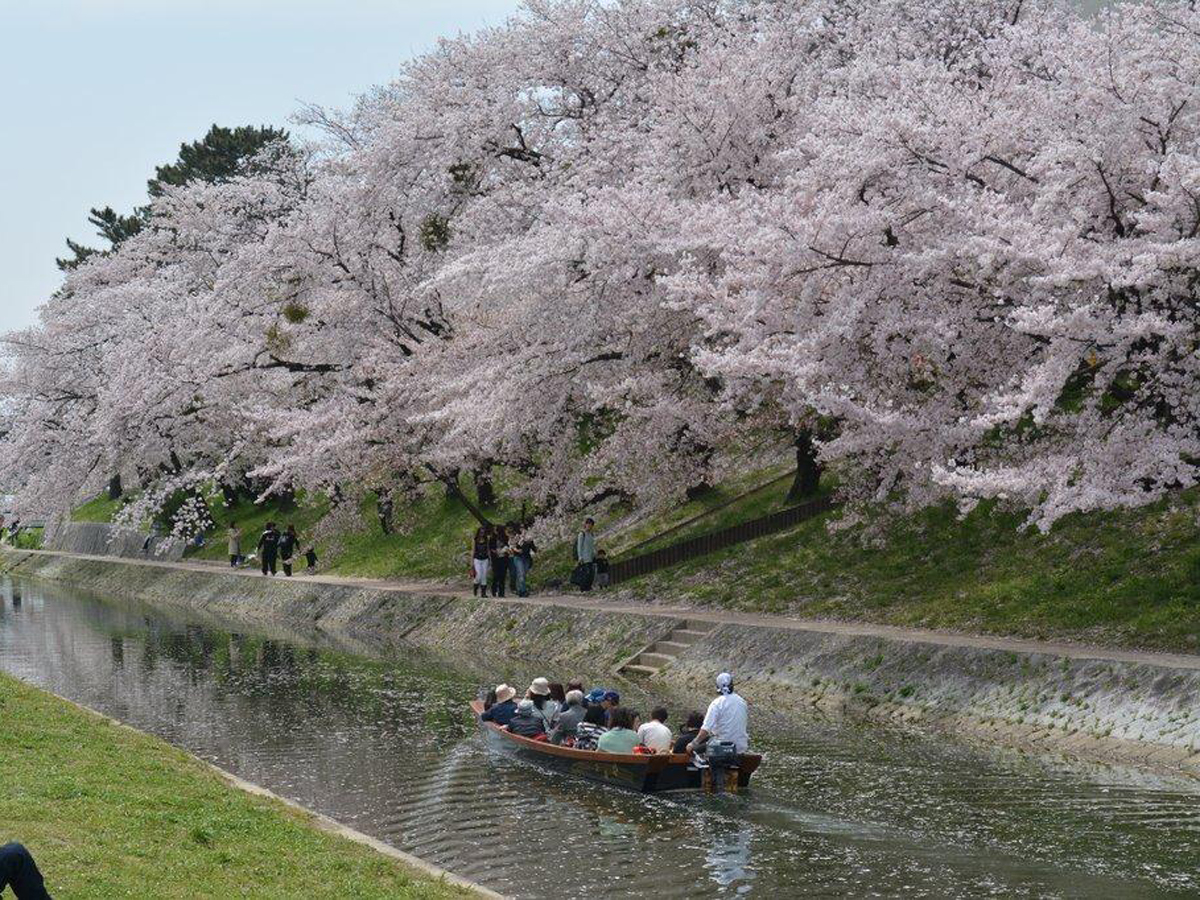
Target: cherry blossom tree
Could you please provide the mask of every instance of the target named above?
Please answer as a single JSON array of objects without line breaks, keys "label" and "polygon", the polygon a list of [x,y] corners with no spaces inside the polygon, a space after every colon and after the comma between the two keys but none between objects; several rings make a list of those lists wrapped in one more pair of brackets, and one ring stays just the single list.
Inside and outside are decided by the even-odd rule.
[{"label": "cherry blossom tree", "polygon": [[[1124,3],[1092,19],[1048,2],[942,0],[922,6],[840,0],[772,4],[747,0],[535,0],[506,25],[442,43],[343,112],[306,108],[297,117],[321,136],[313,145],[272,147],[237,179],[173,186],[153,201],[149,228],[72,272],[34,329],[10,336],[0,468],[25,501],[63,510],[117,471],[139,471],[142,490],[124,516],[137,524],[179,498],[252,477],[263,495],[304,489],[332,500],[331,529],[354,519],[365,494],[402,492],[500,466],[519,474],[508,487],[551,527],[609,500],[664,505],[755,457],[798,451],[809,490],[823,465],[835,465],[851,507],[999,499],[1028,509],[1041,528],[1072,511],[1141,504],[1197,480],[1197,255],[1200,251],[1200,13],[1189,3]],[[182,533],[197,527],[204,505],[192,501],[175,523]]]}]

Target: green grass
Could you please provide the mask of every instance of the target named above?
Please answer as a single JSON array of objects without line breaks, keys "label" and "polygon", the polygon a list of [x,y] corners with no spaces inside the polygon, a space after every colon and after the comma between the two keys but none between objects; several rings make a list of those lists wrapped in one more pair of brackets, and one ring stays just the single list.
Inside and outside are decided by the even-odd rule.
[{"label": "green grass", "polygon": [[[1118,645],[1200,652],[1200,492],[1190,491],[1144,509],[1070,516],[1045,535],[1021,529],[1023,514],[999,512],[985,503],[961,521],[951,507],[940,507],[896,522],[884,530],[852,528],[831,532],[825,527],[836,513],[826,514],[790,530],[628,582],[620,589],[636,598],[665,602],[684,601],[715,607],[1047,638],[1062,638]],[[467,581],[467,546],[476,523],[465,507],[433,485],[418,502],[395,512],[399,532],[385,537],[379,529],[373,502],[364,503],[360,528],[317,546],[327,571],[349,576]],[[596,514],[598,542],[612,556],[705,511],[713,513],[673,533],[636,549],[638,553],[753,518],[783,507],[788,481],[753,492],[722,508],[724,503],[786,471],[785,466],[759,466],[681,506],[648,516],[618,505]],[[296,522],[303,535],[322,511],[302,505],[293,511],[245,503],[228,510],[213,506],[221,525],[233,517],[243,525],[248,548],[267,519]],[[573,564],[570,539],[542,546],[529,581],[534,590],[545,590],[566,580]],[[199,556],[225,557],[224,527],[218,527]],[[503,504],[490,514],[496,522],[515,517],[515,510]]]},{"label": "green grass", "polygon": [[317,831],[302,816],[275,801],[254,797],[230,787],[200,762],[157,739],[123,729],[9,677],[0,674],[0,818],[6,838],[20,839],[34,854],[52,895],[75,898],[151,897],[162,898],[296,897],[433,898],[471,896],[350,841]]},{"label": "green grass", "polygon": [[275,521],[281,529],[290,523],[295,524],[303,542],[325,511],[323,503],[307,503],[302,497],[296,502],[285,505],[276,500],[257,504],[248,499],[240,499],[228,507],[218,493],[214,498],[209,498],[209,509],[215,524],[206,534],[206,543],[202,548],[189,547],[186,554],[189,558],[228,560],[227,534],[230,523],[236,522],[242,531],[242,553],[249,555],[253,550],[258,538],[268,521]]},{"label": "green grass", "polygon": [[[378,523],[376,503],[372,500],[364,504],[363,528],[340,537],[329,569],[336,574],[398,579],[411,578],[440,580],[461,576],[465,583],[469,543],[479,523],[459,500],[446,497],[444,489],[436,485],[428,489],[420,501],[403,510],[396,510],[396,533],[384,535]],[[489,513],[498,521],[503,521],[500,513]]]},{"label": "green grass", "polygon": [[[675,507],[638,518],[630,508],[618,505],[595,515],[598,547],[607,549],[610,559],[616,559],[629,549],[636,555],[701,534],[754,518],[784,507],[790,479],[755,490],[789,471],[787,464],[753,468]],[[530,578],[533,587],[566,580],[573,564],[573,534],[570,539],[542,548]],[[699,516],[703,517],[662,537],[655,536]]]},{"label": "green grass", "polygon": [[44,530],[40,527],[23,528],[18,534],[15,544],[16,549],[38,550],[42,548],[43,544]]},{"label": "green grass", "polygon": [[105,523],[110,522],[122,506],[122,499],[110,500],[107,494],[103,494],[75,508],[71,514],[71,520],[75,522],[82,522]]},{"label": "green grass", "polygon": [[1143,509],[1067,517],[1046,535],[1021,529],[1023,516],[982,505],[961,521],[950,507],[939,507],[897,522],[878,536],[853,528],[831,532],[825,527],[835,513],[825,514],[793,529],[629,582],[626,586],[635,597],[665,601],[682,598],[707,606],[1046,638],[1059,638],[1196,652],[1200,633],[1200,497],[1193,490]]},{"label": "green grass", "polygon": [[[410,578],[443,580],[466,576],[469,543],[478,523],[460,499],[448,497],[441,484],[428,486],[416,502],[395,505],[393,534],[384,535],[380,526],[374,497],[365,501],[360,508],[359,527],[316,543],[323,571],[338,575],[398,579]],[[230,521],[236,521],[243,531],[242,551],[248,555],[269,519],[283,527],[293,522],[301,536],[302,547],[311,539],[314,527],[327,510],[325,501],[308,502],[302,497],[294,504],[284,509],[277,500],[256,504],[246,499],[227,507],[219,497],[209,504],[216,526],[207,533],[205,547],[188,549],[191,558],[227,559],[227,531]],[[517,517],[520,509],[502,500],[487,515],[499,523]],[[462,489],[472,501],[476,499],[473,488],[464,483]]]}]

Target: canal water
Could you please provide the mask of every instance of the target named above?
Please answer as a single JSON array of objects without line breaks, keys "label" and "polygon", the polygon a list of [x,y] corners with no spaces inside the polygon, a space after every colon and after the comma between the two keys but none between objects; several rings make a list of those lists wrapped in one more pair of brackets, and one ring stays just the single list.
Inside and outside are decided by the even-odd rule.
[{"label": "canal water", "polygon": [[[464,708],[488,676],[512,680],[540,673],[565,682],[572,673],[505,668],[497,674],[477,660],[455,660],[408,648],[383,652],[315,636],[265,635],[216,621],[17,580],[0,585],[0,669],[152,733],[272,790],[515,898],[698,897],[1108,898],[1200,897],[1200,785],[1191,780],[959,745],[877,727],[857,727],[822,718],[785,723],[755,710],[755,744],[767,755],[750,794],[642,796],[546,772],[486,748]],[[632,702],[645,708],[650,699],[627,687]]]}]

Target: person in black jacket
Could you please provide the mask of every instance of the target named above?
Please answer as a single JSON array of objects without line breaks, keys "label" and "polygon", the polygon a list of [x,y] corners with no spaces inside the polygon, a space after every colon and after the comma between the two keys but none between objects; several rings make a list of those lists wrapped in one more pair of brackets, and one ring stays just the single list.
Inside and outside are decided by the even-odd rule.
[{"label": "person in black jacket", "polygon": [[264,531],[260,537],[257,546],[261,561],[261,571],[264,576],[269,575],[274,576],[276,572],[276,563],[280,540],[280,536],[274,522],[268,522]]},{"label": "person in black jacket", "polygon": [[285,576],[292,577],[292,559],[298,547],[298,537],[294,524],[289,523],[284,533],[280,536],[278,545],[280,558]]},{"label": "person in black jacket", "polygon": [[43,878],[31,854],[23,845],[14,842],[0,846],[0,893],[3,893],[6,886],[11,886],[17,900],[51,900],[50,895],[46,890]]},{"label": "person in black jacket", "polygon": [[535,707],[532,699],[522,699],[518,705],[516,712],[509,722],[507,727],[512,733],[531,738],[545,733],[544,720]]},{"label": "person in black jacket", "polygon": [[696,739],[703,725],[704,713],[697,711],[693,711],[689,715],[683,728],[677,737],[673,749],[673,753],[686,753],[688,745]]},{"label": "person in black jacket", "polygon": [[503,525],[494,528],[492,541],[489,545],[491,573],[492,573],[491,593],[492,597],[505,597],[510,558],[510,551],[507,531]]}]

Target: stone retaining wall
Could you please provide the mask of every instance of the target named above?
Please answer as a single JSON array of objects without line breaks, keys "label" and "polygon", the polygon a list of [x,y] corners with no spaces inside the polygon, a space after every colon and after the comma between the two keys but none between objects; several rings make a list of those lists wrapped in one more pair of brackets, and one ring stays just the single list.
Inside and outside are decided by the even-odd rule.
[{"label": "stone retaining wall", "polygon": [[174,538],[141,534],[102,523],[70,522],[52,525],[48,530],[44,540],[46,549],[79,554],[133,558],[147,558],[167,561],[182,559],[185,548],[184,542]]},{"label": "stone retaining wall", "polygon": [[[1200,669],[1090,659],[857,635],[833,634],[776,627],[726,624],[687,649],[654,678],[664,689],[708,695],[716,670],[736,671],[741,691],[752,701],[785,712],[810,708],[1089,756],[1184,770],[1200,775]],[[539,663],[584,665],[590,670],[607,669],[671,630],[676,620],[653,614],[617,613],[312,582],[252,579],[216,570],[209,572],[3,551],[0,567],[20,575],[57,581],[103,594],[196,609],[266,626],[314,627],[378,644],[403,641],[457,653],[499,655]]]}]

